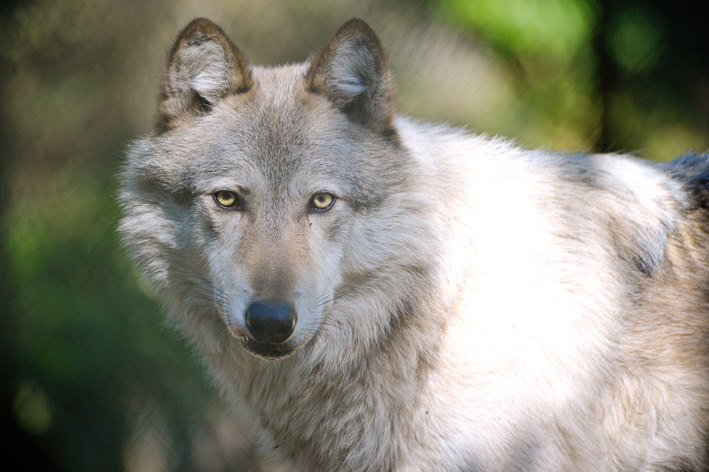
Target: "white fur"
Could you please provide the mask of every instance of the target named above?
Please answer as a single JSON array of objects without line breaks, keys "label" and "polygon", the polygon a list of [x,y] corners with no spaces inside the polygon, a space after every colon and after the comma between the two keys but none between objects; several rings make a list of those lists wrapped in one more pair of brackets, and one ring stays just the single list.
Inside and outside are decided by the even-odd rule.
[{"label": "white fur", "polygon": [[194,47],[185,48],[180,58],[181,64],[188,69],[181,72],[186,82],[184,88],[193,90],[212,102],[216,102],[221,96],[222,91],[226,89],[231,83],[231,75],[235,72],[224,59],[225,52],[220,44],[210,41]]},{"label": "white fur", "polygon": [[[312,95],[303,84],[308,64],[271,69],[253,68],[254,92],[224,98],[208,115],[182,122],[170,135],[145,138],[130,151],[122,193],[125,215],[120,227],[126,243],[167,304],[172,321],[194,342],[222,393],[249,423],[262,456],[289,463],[292,470],[345,470],[618,471],[703,470],[709,396],[706,359],[707,305],[700,288],[708,279],[705,233],[686,212],[689,197],[679,181],[652,165],[627,156],[563,156],[521,149],[508,142],[396,117],[397,145],[350,121],[324,97]],[[299,313],[289,357],[266,360],[248,351],[242,342],[250,336],[243,315],[247,305],[260,296],[292,299]],[[358,71],[372,58],[345,41],[335,56],[330,85],[351,96],[365,93]],[[209,48],[193,59],[192,86],[204,91],[223,79],[224,68],[210,66],[216,53]],[[245,209],[230,212],[219,208],[211,196],[220,188],[242,191]],[[337,204],[326,213],[307,212],[309,196],[324,190],[338,196]]]}]

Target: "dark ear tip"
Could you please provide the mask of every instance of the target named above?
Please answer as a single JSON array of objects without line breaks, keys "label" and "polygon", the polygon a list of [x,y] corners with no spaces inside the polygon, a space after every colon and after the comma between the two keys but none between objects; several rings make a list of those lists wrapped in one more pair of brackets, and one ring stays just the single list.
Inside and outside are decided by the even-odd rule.
[{"label": "dark ear tip", "polygon": [[196,33],[217,34],[224,34],[222,29],[216,24],[210,20],[206,18],[201,17],[194,19],[184,27],[180,36],[189,36]]},{"label": "dark ear tip", "polygon": [[376,34],[369,24],[365,21],[359,18],[354,17],[356,18],[352,18],[346,22],[339,28],[335,34],[335,36],[339,36],[347,34],[361,34],[368,37],[373,38],[377,38]]},{"label": "dark ear tip", "polygon": [[360,18],[353,17],[342,25],[342,28],[373,30],[368,23]]},{"label": "dark ear tip", "polygon": [[380,40],[374,31],[367,22],[359,18],[354,17],[349,20],[340,26],[330,39],[323,50],[313,59],[308,77],[312,80],[312,74],[323,57],[331,53],[332,48],[336,45],[346,40],[355,38],[363,40],[364,44],[368,46],[368,49],[376,55],[384,63],[386,62],[385,55]]},{"label": "dark ear tip", "polygon": [[209,19],[200,17],[192,20],[181,30],[173,46],[169,56],[169,62],[171,62],[173,57],[179,48],[187,41],[200,43],[210,38],[217,38],[222,41],[229,41],[223,30],[216,24]]}]

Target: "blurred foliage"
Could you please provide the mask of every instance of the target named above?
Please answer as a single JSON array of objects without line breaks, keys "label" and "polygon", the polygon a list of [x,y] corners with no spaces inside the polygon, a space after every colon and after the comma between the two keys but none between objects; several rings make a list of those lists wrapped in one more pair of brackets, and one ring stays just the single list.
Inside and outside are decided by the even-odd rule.
[{"label": "blurred foliage", "polygon": [[527,145],[579,150],[630,151],[653,159],[667,160],[691,149],[701,151],[707,149],[709,125],[709,68],[706,64],[709,46],[698,17],[699,11],[683,1],[671,7],[661,1],[609,0],[477,0],[442,0],[429,2],[449,21],[463,29],[491,49],[502,60],[513,83],[514,104],[508,107],[499,121],[483,122],[483,127],[517,137]]},{"label": "blurred foliage", "polygon": [[439,2],[438,7],[445,17],[480,39],[503,63],[513,85],[512,102],[495,123],[488,124],[504,135],[511,135],[532,146],[553,146],[557,148],[581,150],[591,148],[597,138],[599,106],[594,96],[594,68],[591,41],[596,23],[596,14],[591,3],[584,0],[516,0],[502,2],[492,0],[478,1],[452,0]]},{"label": "blurred foliage", "polygon": [[210,388],[197,359],[162,321],[160,310],[118,244],[115,228],[119,213],[115,199],[121,156],[131,137],[149,130],[166,53],[179,29],[195,16],[208,16],[220,24],[255,64],[299,61],[316,52],[330,34],[351,15],[370,21],[385,45],[398,87],[398,108],[417,117],[466,125],[474,131],[515,137],[526,146],[573,150],[634,150],[652,159],[668,159],[689,149],[706,150],[709,121],[709,67],[703,15],[681,2],[580,0],[345,0],[330,3],[319,0],[248,2],[244,0],[124,2],[72,0],[3,3],[0,19],[0,226],[0,374],[2,378],[2,443],[6,457],[19,459],[29,469],[86,471],[259,470],[237,418],[228,412]]}]

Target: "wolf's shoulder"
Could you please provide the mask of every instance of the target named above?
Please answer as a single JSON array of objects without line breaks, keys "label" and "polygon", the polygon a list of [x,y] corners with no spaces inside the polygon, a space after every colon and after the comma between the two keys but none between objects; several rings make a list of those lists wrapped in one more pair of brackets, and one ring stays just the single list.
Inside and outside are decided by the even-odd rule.
[{"label": "wolf's shoulder", "polygon": [[397,124],[402,144],[408,153],[419,166],[456,174],[459,184],[469,178],[482,177],[485,173],[494,180],[501,178],[505,179],[518,171],[530,171],[529,163],[535,168],[534,160],[544,154],[523,149],[512,140],[503,137],[474,133],[465,128],[456,127],[448,124],[423,122],[403,116],[397,116]]}]

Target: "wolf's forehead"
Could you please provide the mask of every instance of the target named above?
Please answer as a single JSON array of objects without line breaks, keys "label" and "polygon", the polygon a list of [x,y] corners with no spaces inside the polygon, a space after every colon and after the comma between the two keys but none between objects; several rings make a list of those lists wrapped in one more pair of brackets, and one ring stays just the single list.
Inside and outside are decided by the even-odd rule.
[{"label": "wolf's forehead", "polygon": [[304,80],[305,68],[303,64],[277,67],[257,67],[253,69],[253,88],[247,93],[249,106],[241,111],[247,114],[253,124],[263,127],[267,130],[271,130],[283,133],[290,131],[296,131],[303,126],[303,116],[305,112],[303,100],[306,95]]},{"label": "wolf's forehead", "polygon": [[282,179],[285,175],[294,173],[299,167],[326,166],[328,161],[323,154],[322,149],[325,135],[330,134],[326,128],[330,127],[311,109],[303,81],[305,64],[275,68],[254,68],[254,86],[246,102],[236,103],[233,108],[238,118],[230,132],[241,147],[240,158],[246,158],[267,175],[273,172],[278,172],[277,178]]},{"label": "wolf's forehead", "polygon": [[242,96],[234,96],[214,114],[193,130],[195,140],[203,144],[198,153],[202,158],[197,170],[204,180],[204,186],[215,180],[227,182],[233,180],[244,186],[280,191],[285,187],[317,186],[319,182],[337,182],[338,187],[353,193],[358,185],[351,182],[360,167],[356,144],[352,142],[350,127],[346,126],[346,118],[336,113],[325,99],[308,92],[303,81],[306,64],[274,68],[254,68],[254,84],[251,90]]},{"label": "wolf's forehead", "polygon": [[259,95],[261,100],[272,102],[282,102],[297,94],[298,90],[304,88],[304,80],[307,70],[307,63],[297,64],[273,67],[252,67],[252,75],[256,93]]}]

